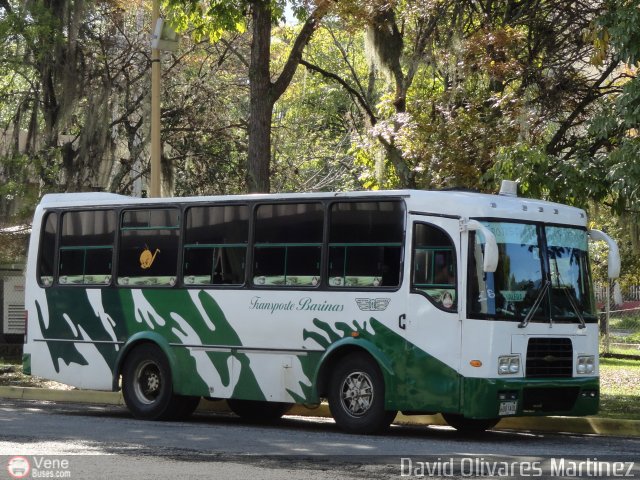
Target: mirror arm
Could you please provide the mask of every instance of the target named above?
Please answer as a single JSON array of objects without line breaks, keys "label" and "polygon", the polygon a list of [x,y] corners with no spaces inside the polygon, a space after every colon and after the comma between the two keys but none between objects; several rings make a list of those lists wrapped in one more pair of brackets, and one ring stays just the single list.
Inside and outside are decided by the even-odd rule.
[{"label": "mirror arm", "polygon": [[494,234],[486,227],[481,223],[475,220],[468,220],[465,225],[467,230],[474,231],[478,231],[483,235],[485,242],[485,249],[483,263],[483,271],[492,273],[496,271],[498,263],[498,255],[499,257],[497,242]]},{"label": "mirror arm", "polygon": [[620,274],[621,264],[619,249],[617,243],[609,236],[605,233],[599,230],[592,229],[588,231],[589,238],[594,241],[603,241],[607,243],[609,249],[608,258],[608,279],[614,279],[618,278]]}]

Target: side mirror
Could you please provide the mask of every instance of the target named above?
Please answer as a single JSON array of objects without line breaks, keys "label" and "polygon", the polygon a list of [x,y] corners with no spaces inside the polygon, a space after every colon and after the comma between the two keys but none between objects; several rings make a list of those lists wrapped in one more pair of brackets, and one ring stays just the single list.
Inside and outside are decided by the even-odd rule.
[{"label": "side mirror", "polygon": [[489,229],[479,222],[475,220],[469,220],[466,225],[468,230],[480,232],[484,238],[485,242],[483,265],[483,271],[492,273],[496,271],[498,263],[499,253],[496,239],[493,233]]},{"label": "side mirror", "polygon": [[605,233],[599,230],[592,229],[588,231],[590,239],[596,241],[602,241],[606,242],[609,248],[608,259],[608,278],[611,279],[619,278],[621,266],[621,261],[618,247],[615,241]]}]

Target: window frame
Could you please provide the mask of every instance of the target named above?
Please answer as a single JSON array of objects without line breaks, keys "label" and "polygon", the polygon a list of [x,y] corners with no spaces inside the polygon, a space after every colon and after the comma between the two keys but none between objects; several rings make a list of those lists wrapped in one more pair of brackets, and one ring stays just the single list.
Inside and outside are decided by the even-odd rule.
[{"label": "window frame", "polygon": [[[230,289],[243,289],[247,287],[248,283],[250,265],[249,260],[251,245],[251,239],[253,224],[252,220],[253,210],[252,204],[248,202],[195,202],[182,206],[181,213],[182,217],[180,239],[179,266],[179,277],[176,283],[185,288]],[[196,208],[213,208],[236,207],[246,207],[248,215],[247,220],[247,236],[246,243],[242,244],[238,243],[230,244],[206,244],[201,247],[192,247],[196,244],[186,244],[187,232],[187,219],[190,210]],[[188,283],[185,280],[185,255],[188,245],[193,245],[189,248],[201,248],[214,250],[218,248],[245,248],[244,261],[244,269],[242,279],[242,283],[234,284],[224,284],[208,283],[204,284]]]},{"label": "window frame", "polygon": [[[400,290],[404,283],[404,272],[406,259],[407,239],[408,211],[406,202],[403,197],[385,196],[377,197],[348,198],[332,200],[327,202],[325,220],[325,237],[323,245],[325,252],[325,259],[323,263],[323,288],[327,291],[332,292],[353,291],[376,292],[395,292]],[[333,205],[347,203],[397,203],[401,207],[402,213],[402,237],[400,242],[361,242],[349,244],[342,242],[335,242],[334,246],[336,246],[347,249],[349,245],[356,246],[379,247],[397,247],[400,249],[399,256],[399,265],[398,284],[393,286],[379,285],[381,286],[338,286],[329,284],[329,266],[330,250],[332,246],[330,242],[331,216],[331,210]]]},{"label": "window frame", "polygon": [[[253,204],[252,212],[250,222],[250,252],[246,271],[247,275],[246,288],[264,290],[309,290],[313,291],[324,290],[326,287],[325,265],[327,261],[326,245],[327,231],[328,203],[320,199],[297,199],[275,200],[273,201],[260,201]],[[271,244],[260,242],[256,242],[256,225],[258,221],[257,215],[259,207],[270,205],[276,206],[281,205],[302,205],[320,205],[323,217],[322,222],[322,237],[319,243],[304,243],[299,242],[285,243],[280,242]],[[316,285],[303,285],[297,284],[289,285],[285,284],[281,285],[261,285],[256,283],[255,264],[256,248],[284,248],[286,260],[288,247],[320,247],[320,252],[319,267],[318,272],[319,280]],[[286,270],[284,276],[286,282]]]},{"label": "window frame", "polygon": [[[411,246],[410,282],[410,293],[420,295],[424,297],[435,307],[444,312],[457,315],[460,310],[460,290],[459,286],[460,282],[459,267],[459,257],[455,242],[451,235],[443,228],[435,224],[424,221],[418,221],[414,220],[412,225]],[[414,280],[414,272],[416,248],[416,227],[419,225],[424,225],[438,230],[446,236],[452,246],[453,259],[455,260],[455,300],[451,308],[448,309],[434,300],[431,296],[416,286]]]},{"label": "window frame", "polygon": [[[72,208],[60,210],[56,210],[58,214],[58,229],[56,237],[56,260],[54,282],[57,286],[64,287],[99,288],[107,287],[113,284],[117,246],[119,209],[119,207],[99,206],[90,208]],[[113,244],[110,246],[106,245],[88,246],[78,246],[66,247],[62,245],[62,237],[63,221],[64,215],[84,212],[113,212],[115,223],[113,234]],[[60,260],[62,251],[83,251],[85,263],[87,250],[109,249],[111,250],[111,269],[109,275],[110,277],[108,282],[100,283],[74,283],[60,282]],[[83,269],[83,277],[85,276],[84,267]]]},{"label": "window frame", "polygon": [[[181,265],[183,260],[182,251],[185,224],[184,219],[184,204],[167,202],[163,204],[134,205],[121,205],[117,214],[118,214],[117,233],[115,248],[116,255],[112,278],[113,285],[117,288],[145,289],[152,288],[159,288],[164,289],[177,287],[182,285]],[[173,282],[146,285],[142,284],[125,284],[119,283],[120,275],[120,264],[122,248],[122,234],[126,231],[154,231],[169,230],[178,232],[177,239],[175,273],[173,276]],[[123,227],[124,218],[125,212],[136,211],[150,211],[152,210],[176,210],[178,217],[176,226],[133,227]]]},{"label": "window frame", "polygon": [[[45,221],[52,214],[57,214],[55,239],[53,280],[49,286],[42,284],[36,267],[37,284],[44,289],[52,286],[90,288],[142,288],[146,289],[163,288],[175,288],[217,290],[262,290],[342,292],[395,292],[401,289],[404,283],[406,257],[410,247],[407,237],[408,219],[408,210],[404,194],[395,196],[362,196],[327,198],[261,198],[256,200],[243,198],[236,201],[226,199],[222,201],[184,201],[160,203],[131,203],[47,208],[41,218],[41,228],[38,249],[38,268],[43,254],[42,245]],[[337,287],[329,285],[329,246],[330,210],[335,203],[365,203],[394,202],[398,203],[402,211],[402,241],[399,245],[400,255],[398,286],[361,286]],[[317,285],[258,285],[253,283],[253,270],[255,239],[255,221],[258,207],[262,205],[301,204],[321,204],[323,213],[322,239],[320,245],[320,278]],[[190,284],[184,282],[184,254],[188,209],[195,207],[220,207],[243,205],[249,208],[248,231],[243,284]],[[176,209],[178,212],[178,246],[174,284],[134,285],[119,284],[120,268],[119,262],[122,248],[123,217],[126,211]],[[116,216],[116,226],[112,252],[112,263],[110,284],[59,284],[59,248],[61,241],[62,216],[70,211],[112,210]],[[150,230],[163,228],[154,227]]]},{"label": "window frame", "polygon": [[[45,210],[41,218],[40,229],[40,237],[38,240],[38,253],[36,267],[35,271],[37,284],[42,288],[49,288],[57,284],[58,278],[58,260],[59,254],[58,250],[60,241],[61,214],[61,212],[56,209],[51,209],[49,210]],[[43,247],[47,221],[51,215],[56,215],[53,252],[52,265],[52,279],[50,284],[48,285],[43,282],[40,273],[40,268],[42,261],[44,249]]]}]

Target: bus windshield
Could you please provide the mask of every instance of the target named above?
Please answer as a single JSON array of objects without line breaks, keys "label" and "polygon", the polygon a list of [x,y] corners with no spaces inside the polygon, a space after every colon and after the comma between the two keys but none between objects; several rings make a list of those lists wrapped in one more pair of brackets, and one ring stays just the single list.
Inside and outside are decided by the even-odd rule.
[{"label": "bus windshield", "polygon": [[508,222],[481,222],[495,234],[499,250],[499,263],[495,273],[484,273],[482,267],[482,253],[485,245],[482,235],[472,232],[469,244],[468,295],[468,312],[470,318],[485,318],[523,322],[523,326],[530,322],[579,323],[596,320],[588,263],[587,232],[583,229],[559,226]]}]

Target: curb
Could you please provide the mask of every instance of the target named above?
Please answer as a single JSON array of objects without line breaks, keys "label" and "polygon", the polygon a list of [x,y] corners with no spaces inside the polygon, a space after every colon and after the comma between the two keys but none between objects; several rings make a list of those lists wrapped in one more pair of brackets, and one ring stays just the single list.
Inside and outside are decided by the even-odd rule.
[{"label": "curb", "polygon": [[[541,432],[558,433],[591,434],[609,436],[640,437],[640,420],[622,420],[598,417],[514,417],[502,419],[495,428],[501,430],[523,430]],[[121,392],[108,392],[89,390],[68,390],[46,389],[30,387],[12,387],[0,386],[0,398],[13,399],[110,405],[125,406]],[[395,424],[412,425],[447,425],[440,415],[413,415],[409,416],[399,413],[394,421]],[[287,414],[294,416],[319,417],[331,417],[328,405],[324,403],[316,407],[311,408],[303,405],[295,405]],[[198,407],[198,411],[231,413],[224,400],[212,401],[202,399]]]}]

